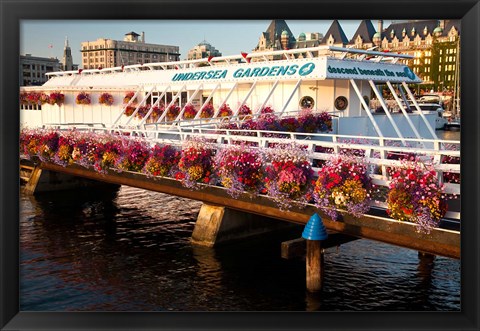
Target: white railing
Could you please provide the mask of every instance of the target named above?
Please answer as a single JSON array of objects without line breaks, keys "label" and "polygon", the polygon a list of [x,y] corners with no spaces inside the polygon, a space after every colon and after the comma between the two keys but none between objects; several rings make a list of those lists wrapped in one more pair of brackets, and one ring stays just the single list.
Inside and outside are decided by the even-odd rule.
[{"label": "white railing", "polygon": [[[220,146],[231,144],[245,143],[258,148],[268,148],[281,143],[295,143],[305,146],[310,153],[311,160],[314,170],[320,170],[316,166],[317,162],[330,159],[333,154],[337,154],[344,150],[355,150],[361,153],[370,171],[370,176],[374,184],[379,186],[388,187],[390,181],[387,171],[388,167],[401,166],[402,162],[388,157],[397,154],[413,154],[426,163],[431,163],[436,172],[440,183],[444,184],[446,194],[460,196],[460,183],[443,183],[443,173],[460,174],[460,164],[446,164],[441,162],[444,156],[460,158],[460,141],[456,141],[432,139],[419,139],[403,138],[406,142],[406,147],[402,143],[402,138],[353,136],[318,133],[302,133],[271,131],[243,131],[239,129],[227,129],[196,127],[183,128],[178,126],[169,130],[144,130],[119,128],[85,127],[80,129],[96,132],[107,132],[119,134],[127,133],[133,137],[141,137],[147,140],[153,145],[157,143],[180,146],[183,141],[194,138],[202,138]],[[453,219],[460,219],[460,211],[448,211],[446,217]],[[382,208],[386,208],[386,203],[377,201],[372,205]],[[67,131],[68,127],[58,126],[55,128]],[[239,132],[247,133],[250,135],[238,135]]]}]

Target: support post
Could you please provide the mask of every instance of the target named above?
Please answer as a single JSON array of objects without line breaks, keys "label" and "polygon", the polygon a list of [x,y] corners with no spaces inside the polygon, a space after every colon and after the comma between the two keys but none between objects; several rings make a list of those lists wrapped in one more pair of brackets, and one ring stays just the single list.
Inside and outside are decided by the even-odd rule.
[{"label": "support post", "polygon": [[327,239],[328,235],[325,227],[319,215],[315,213],[307,223],[301,237],[307,240],[306,267],[306,287],[309,292],[317,292],[321,291],[323,286],[324,264],[324,259],[321,241]]},{"label": "support post", "polygon": [[248,213],[238,211],[222,206],[209,205],[204,203],[199,212],[191,238],[191,242],[196,245],[211,247],[221,244],[230,242],[266,233],[277,230],[281,230],[293,226],[286,222],[282,222]]},{"label": "support post", "polygon": [[306,287],[309,292],[316,292],[321,291],[323,286],[324,270],[324,256],[323,251],[321,247],[321,241],[317,240],[307,240],[306,268]]}]

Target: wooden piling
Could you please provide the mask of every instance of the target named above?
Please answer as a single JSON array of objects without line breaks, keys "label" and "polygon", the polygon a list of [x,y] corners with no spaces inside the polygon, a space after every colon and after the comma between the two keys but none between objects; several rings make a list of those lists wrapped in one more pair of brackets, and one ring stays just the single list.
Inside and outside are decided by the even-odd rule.
[{"label": "wooden piling", "polygon": [[321,241],[317,240],[307,240],[306,268],[306,287],[309,292],[316,292],[321,291],[323,286],[324,270],[324,256],[321,245]]}]

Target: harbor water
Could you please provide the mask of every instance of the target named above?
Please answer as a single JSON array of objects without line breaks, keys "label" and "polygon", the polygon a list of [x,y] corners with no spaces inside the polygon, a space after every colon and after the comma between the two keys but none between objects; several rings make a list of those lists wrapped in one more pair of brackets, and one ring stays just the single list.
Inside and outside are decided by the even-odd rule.
[{"label": "harbor water", "polygon": [[[360,240],[325,250],[325,289],[318,296],[307,293],[305,287],[305,261],[301,259],[284,260],[280,256],[280,242],[300,237],[302,226],[275,233],[214,248],[197,247],[190,244],[190,238],[201,203],[159,193],[123,186],[117,190],[73,191],[32,196],[24,194],[20,196],[20,311],[460,311],[460,261],[442,257],[420,260],[416,251],[367,240]],[[458,139],[459,132],[445,131],[444,139]]]}]

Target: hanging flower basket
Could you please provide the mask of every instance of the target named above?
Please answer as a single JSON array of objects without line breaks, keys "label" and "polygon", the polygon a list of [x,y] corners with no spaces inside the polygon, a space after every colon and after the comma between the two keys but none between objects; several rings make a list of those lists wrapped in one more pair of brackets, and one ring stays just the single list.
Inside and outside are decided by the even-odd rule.
[{"label": "hanging flower basket", "polygon": [[241,106],[238,112],[239,117],[242,119],[252,114],[252,110],[246,105],[245,104]]},{"label": "hanging flower basket", "polygon": [[136,108],[136,107],[129,106],[125,108],[124,113],[125,115],[129,117],[130,115],[131,117],[134,112]]},{"label": "hanging flower basket", "polygon": [[339,219],[339,213],[336,209],[341,209],[354,216],[358,217],[367,212],[370,208],[372,184],[371,179],[367,171],[367,166],[363,158],[356,157],[349,155],[336,155],[331,157],[319,171],[317,180],[315,184],[314,198],[317,206],[334,220]]},{"label": "hanging flower basket", "polygon": [[[127,92],[123,100],[123,102],[124,104],[128,104],[135,94],[134,92]],[[136,100],[132,101],[135,102],[135,101]]]},{"label": "hanging flower basket", "polygon": [[180,160],[181,155],[180,150],[172,146],[168,145],[162,145],[156,144],[151,152],[150,156],[145,165],[144,169],[144,173],[150,176],[161,176],[163,177],[172,175],[178,171],[178,164]]},{"label": "hanging flower basket", "polygon": [[27,100],[29,105],[39,105],[40,103],[40,93],[34,92],[29,92],[27,95]]},{"label": "hanging flower basket", "polygon": [[87,105],[91,104],[91,99],[89,94],[85,92],[80,92],[76,97],[76,104],[83,105]]},{"label": "hanging flower basket", "polygon": [[48,94],[42,92],[40,95],[40,104],[43,105],[49,102],[49,95],[46,95]]},{"label": "hanging flower basket", "polygon": [[195,107],[191,104],[187,104],[185,107],[183,115],[184,120],[185,119],[194,119],[197,113],[197,111]]},{"label": "hanging flower basket", "polygon": [[99,96],[99,103],[103,105],[110,106],[114,103],[114,99],[112,95],[109,93],[105,93],[107,92],[103,93]]},{"label": "hanging flower basket", "polygon": [[199,111],[201,111],[200,118],[209,118],[213,117],[215,111],[213,106],[214,105],[210,103],[206,105]]},{"label": "hanging flower basket", "polygon": [[149,118],[149,119],[151,122],[155,122],[160,118],[163,113],[165,109],[164,105],[160,105],[162,106],[154,106],[151,114]]},{"label": "hanging flower basket", "polygon": [[270,114],[275,112],[274,109],[269,106],[265,107],[264,106],[261,110],[261,114]]},{"label": "hanging flower basket", "polygon": [[63,104],[64,102],[64,94],[57,92],[52,92],[49,96],[48,103],[51,105],[55,105],[55,104],[59,106]]},{"label": "hanging flower basket", "polygon": [[255,195],[260,191],[263,185],[263,156],[258,150],[245,145],[231,145],[217,152],[215,159],[215,169],[222,185],[229,190],[226,191],[233,197],[237,198],[245,191]]},{"label": "hanging flower basket", "polygon": [[135,117],[139,119],[143,119],[147,114],[150,110],[151,106],[150,104],[145,104],[147,105],[140,106],[137,113],[136,113]]},{"label": "hanging flower basket", "polygon": [[431,229],[437,226],[441,218],[445,215],[447,208],[446,197],[444,193],[444,186],[440,184],[433,166],[417,162],[403,160],[403,166],[390,169],[389,172],[391,179],[387,201],[388,206],[387,213],[396,220],[416,223],[418,232],[429,233]]},{"label": "hanging flower basket", "polygon": [[178,116],[180,112],[180,107],[177,105],[172,105],[168,108],[167,112],[166,117],[168,121],[172,121],[176,119]]},{"label": "hanging flower basket", "polygon": [[270,163],[265,170],[266,172],[265,183],[268,195],[272,197],[277,204],[282,209],[289,209],[293,206],[301,208],[305,206],[310,200],[312,196],[314,181],[314,172],[309,161],[308,154],[304,147],[294,143],[290,144],[282,144],[267,150],[267,159]]},{"label": "hanging flower basket", "polygon": [[145,141],[135,140],[125,140],[122,144],[122,148],[118,157],[115,163],[116,170],[125,171],[131,171],[138,172],[142,170],[149,156],[150,152],[150,148],[149,144]]},{"label": "hanging flower basket", "polygon": [[208,184],[213,183],[213,162],[214,152],[212,146],[202,139],[193,139],[191,140],[185,141],[182,147],[181,158],[179,162],[179,172],[175,175],[176,179],[182,180],[182,184],[186,187],[193,189],[199,188],[198,184],[201,183]]},{"label": "hanging flower basket", "polygon": [[229,104],[225,104],[220,108],[218,116],[221,117],[228,117],[232,116],[233,113],[231,109],[228,105]]}]

